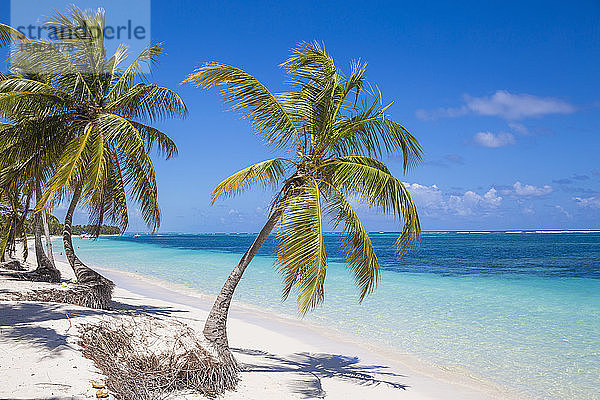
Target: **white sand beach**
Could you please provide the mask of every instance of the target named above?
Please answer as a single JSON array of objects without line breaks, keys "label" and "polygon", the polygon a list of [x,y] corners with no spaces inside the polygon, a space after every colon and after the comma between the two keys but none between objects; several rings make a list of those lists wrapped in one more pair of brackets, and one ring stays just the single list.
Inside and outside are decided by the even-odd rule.
[{"label": "white sand beach", "polygon": [[[360,344],[336,331],[318,327],[302,321],[265,312],[234,303],[228,327],[231,347],[244,368],[237,391],[226,393],[221,399],[404,399],[408,400],[441,399],[477,400],[507,398],[507,392],[474,378],[428,366],[408,356]],[[103,378],[91,361],[83,357],[77,346],[77,325],[123,311],[138,311],[157,316],[177,318],[200,332],[212,301],[209,297],[193,294],[162,282],[122,272],[97,268],[117,284],[114,294],[115,311],[99,311],[66,304],[4,301],[0,302],[0,399],[82,399],[95,397],[95,390],[91,386],[91,381]],[[35,287],[43,284],[2,279],[0,290],[21,290],[25,286]],[[67,280],[74,275],[64,260],[57,265]],[[193,398],[182,394],[179,398]]]}]

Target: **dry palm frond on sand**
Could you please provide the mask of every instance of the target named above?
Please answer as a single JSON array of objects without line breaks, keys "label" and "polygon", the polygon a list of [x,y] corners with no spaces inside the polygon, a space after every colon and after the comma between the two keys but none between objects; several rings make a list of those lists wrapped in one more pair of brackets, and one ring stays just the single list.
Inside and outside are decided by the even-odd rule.
[{"label": "dry palm frond on sand", "polygon": [[122,316],[113,318],[105,318],[95,323],[83,324],[79,326],[80,345],[84,356],[92,360],[106,377],[106,384],[118,400],[155,400],[164,399],[179,391],[191,391],[212,397],[234,388],[238,380],[238,369],[222,361],[220,356],[206,341],[187,325],[172,319],[163,319],[147,316]]}]

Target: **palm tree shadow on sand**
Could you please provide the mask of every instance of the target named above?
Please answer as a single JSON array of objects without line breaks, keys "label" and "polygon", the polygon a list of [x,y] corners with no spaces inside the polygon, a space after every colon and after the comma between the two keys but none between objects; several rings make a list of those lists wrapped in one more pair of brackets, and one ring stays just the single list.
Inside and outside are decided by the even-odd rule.
[{"label": "palm tree shadow on sand", "polygon": [[[335,378],[353,382],[360,385],[374,385],[385,384],[397,389],[406,390],[409,386],[397,382],[395,378],[405,377],[405,375],[397,374],[389,371],[387,366],[377,365],[362,365],[359,358],[340,355],[321,353],[296,353],[286,356],[273,354],[263,351],[250,349],[232,348],[234,353],[251,357],[252,362],[243,362],[243,370],[249,372],[294,373],[305,375],[306,379],[296,379],[291,382],[293,391],[308,398],[325,398],[326,393],[323,389],[321,381],[324,378]],[[389,377],[389,380],[377,376]]]}]

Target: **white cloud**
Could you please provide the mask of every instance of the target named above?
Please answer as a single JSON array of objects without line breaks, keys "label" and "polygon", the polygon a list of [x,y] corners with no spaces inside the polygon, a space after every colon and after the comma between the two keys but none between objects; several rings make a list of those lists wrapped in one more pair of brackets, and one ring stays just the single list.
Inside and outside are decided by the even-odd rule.
[{"label": "white cloud", "polygon": [[518,120],[531,117],[539,117],[551,114],[567,114],[575,112],[576,108],[572,105],[560,99],[549,97],[540,97],[528,94],[514,94],[504,90],[498,90],[493,95],[481,97],[464,96],[465,104],[459,107],[453,108],[441,108],[432,111],[422,110],[417,110],[417,117],[424,120],[445,117],[456,117],[472,113],[473,114],[488,116],[497,116],[509,120]]},{"label": "white cloud", "polygon": [[493,188],[491,188],[484,196],[484,201],[486,205],[491,207],[495,207],[499,206],[502,200],[502,197],[497,195],[497,190]]},{"label": "white cloud", "polygon": [[482,196],[472,191],[466,191],[463,196],[451,195],[448,202],[448,208],[457,215],[472,215],[478,211],[483,211],[487,209],[497,208],[501,203],[502,197],[498,196],[496,189],[492,188]]},{"label": "white cloud", "polygon": [[477,145],[484,147],[492,148],[496,148],[515,144],[515,138],[513,134],[503,132],[496,134],[489,132],[478,132],[473,138],[473,142]]},{"label": "white cloud", "polygon": [[428,186],[415,183],[405,183],[406,186],[414,202],[421,207],[430,210],[436,210],[444,208],[444,200],[442,191],[435,185]]},{"label": "white cloud", "polygon": [[533,185],[523,184],[518,181],[513,184],[514,193],[519,196],[524,196],[531,197],[547,195],[553,191],[553,187],[546,185],[539,187]]},{"label": "white cloud", "polygon": [[515,120],[530,117],[538,117],[549,114],[568,114],[575,111],[575,107],[570,104],[559,99],[547,97],[539,97],[527,94],[512,94],[508,91],[500,90],[488,97],[475,97],[465,96],[467,107],[476,114],[491,116],[498,116],[510,120]]},{"label": "white cloud", "polygon": [[578,206],[588,208],[600,208],[600,198],[595,196],[584,198],[579,197],[575,197],[572,199],[576,201]]},{"label": "white cloud", "polygon": [[450,214],[462,216],[478,214],[484,213],[501,205],[502,197],[498,196],[496,189],[492,188],[483,195],[478,194],[472,191],[467,191],[461,195],[453,195],[447,196],[435,185],[428,186],[415,183],[405,183],[419,211],[429,215]]}]

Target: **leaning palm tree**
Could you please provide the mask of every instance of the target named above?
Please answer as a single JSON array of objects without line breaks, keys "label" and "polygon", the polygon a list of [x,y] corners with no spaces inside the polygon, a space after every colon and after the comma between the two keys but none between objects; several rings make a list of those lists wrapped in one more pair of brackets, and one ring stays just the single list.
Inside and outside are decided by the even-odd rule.
[{"label": "leaning palm tree", "polygon": [[[185,105],[178,95],[171,90],[149,83],[145,71],[156,63],[162,52],[160,44],[152,45],[143,50],[128,67],[123,65],[128,56],[127,46],[120,46],[112,57],[107,57],[104,46],[104,11],[84,12],[73,6],[68,15],[58,12],[46,22],[47,26],[62,35],[57,42],[35,42],[15,52],[11,58],[11,75],[0,81],[0,115],[26,130],[28,125],[44,125],[44,130],[38,133],[66,142],[52,175],[46,182],[41,200],[37,203],[36,211],[41,211],[48,203],[57,202],[66,197],[70,197],[64,224],[63,239],[66,255],[80,283],[92,288],[98,296],[90,296],[86,306],[105,308],[109,306],[113,283],[87,266],[76,256],[72,242],[72,219],[76,208],[80,203],[89,210],[92,224],[99,226],[107,219],[119,224],[123,231],[128,226],[127,196],[139,203],[144,220],[155,230],[160,224],[156,178],[150,154],[154,148],[168,159],[177,153],[176,145],[167,135],[148,124],[162,118],[186,116],[187,112]],[[44,76],[44,80],[27,78],[32,75]],[[31,150],[23,150],[26,156]]]},{"label": "leaning palm tree", "polygon": [[237,194],[252,185],[276,185],[279,190],[273,201],[267,222],[227,279],[210,312],[203,331],[205,337],[236,366],[228,347],[226,327],[228,312],[234,291],[245,270],[273,229],[278,226],[276,264],[284,277],[283,298],[295,291],[300,312],[305,313],[324,301],[324,283],[328,265],[327,253],[323,236],[324,226],[323,215],[331,219],[334,229],[341,225],[343,240],[342,250],[358,287],[360,301],[377,286],[379,274],[378,262],[371,241],[352,204],[359,201],[403,221],[402,232],[397,242],[400,254],[420,238],[420,227],[417,212],[409,193],[399,179],[395,178],[380,158],[385,154],[402,153],[404,170],[421,159],[421,149],[417,140],[401,125],[393,121],[385,112],[380,93],[371,89],[364,79],[365,65],[353,62],[350,75],[346,77],[337,69],[331,57],[317,44],[301,43],[283,65],[291,77],[292,92],[273,94],[253,76],[237,68],[215,62],[206,63],[185,80],[205,88],[222,85],[225,99],[251,120],[256,131],[270,145],[287,152],[286,156],[261,162],[239,171],[222,182],[213,190],[213,204],[219,197]]}]

